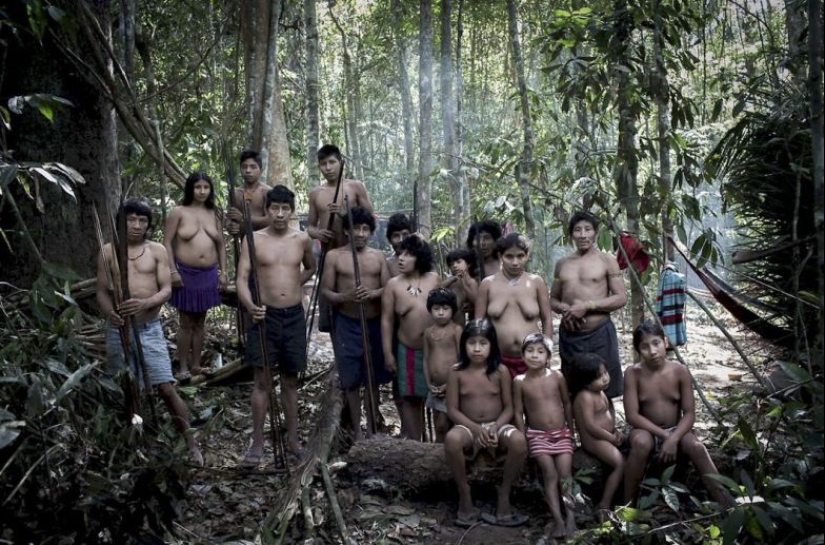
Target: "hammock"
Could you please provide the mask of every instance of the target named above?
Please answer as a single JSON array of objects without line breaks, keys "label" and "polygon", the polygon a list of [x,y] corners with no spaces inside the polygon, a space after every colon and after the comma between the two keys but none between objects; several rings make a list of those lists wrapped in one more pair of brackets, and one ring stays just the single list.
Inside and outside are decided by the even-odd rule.
[{"label": "hammock", "polygon": [[702,281],[716,300],[740,322],[761,337],[777,345],[793,349],[793,333],[785,328],[776,325],[752,311],[736,300],[731,291],[727,290],[715,280],[715,276],[705,267],[699,268],[692,262],[671,237],[668,237],[669,242],[680,254],[695,273]]}]

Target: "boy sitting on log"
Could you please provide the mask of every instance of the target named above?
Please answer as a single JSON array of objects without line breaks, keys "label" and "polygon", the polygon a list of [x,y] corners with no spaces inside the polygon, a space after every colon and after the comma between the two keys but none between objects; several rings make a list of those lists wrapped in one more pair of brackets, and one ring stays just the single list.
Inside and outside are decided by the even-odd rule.
[{"label": "boy sitting on log", "polygon": [[459,363],[450,370],[447,381],[447,409],[449,418],[455,425],[445,436],[445,455],[458,489],[459,505],[455,525],[468,528],[479,521],[480,513],[473,505],[466,473],[465,458],[472,460],[483,448],[494,452],[502,451],[506,454],[502,482],[498,492],[497,510],[495,515],[485,513],[481,518],[490,523],[505,526],[517,526],[526,523],[529,518],[513,511],[510,504],[510,490],[524,463],[527,452],[525,436],[510,423],[513,417],[511,382],[509,371],[501,365],[496,333],[491,321],[477,318],[467,323],[462,333]]}]

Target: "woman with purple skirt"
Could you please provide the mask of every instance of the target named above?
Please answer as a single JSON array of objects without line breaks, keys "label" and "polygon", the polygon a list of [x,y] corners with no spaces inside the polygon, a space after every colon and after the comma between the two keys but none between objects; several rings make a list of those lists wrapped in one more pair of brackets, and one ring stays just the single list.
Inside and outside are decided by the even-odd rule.
[{"label": "woman with purple skirt", "polygon": [[185,380],[194,375],[209,374],[213,371],[201,365],[205,331],[204,327],[207,310],[222,303],[219,292],[227,286],[226,264],[227,260],[221,225],[214,202],[215,194],[212,180],[203,172],[193,172],[186,180],[182,204],[171,212],[166,223],[164,243],[170,259],[173,291],[170,304],[179,310],[179,328],[177,336],[177,347],[180,366],[178,380]]}]

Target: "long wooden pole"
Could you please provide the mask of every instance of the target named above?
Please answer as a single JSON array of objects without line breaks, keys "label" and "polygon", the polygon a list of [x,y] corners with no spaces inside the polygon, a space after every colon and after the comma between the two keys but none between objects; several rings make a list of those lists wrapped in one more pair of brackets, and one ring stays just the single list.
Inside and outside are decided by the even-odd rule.
[{"label": "long wooden pole", "polygon": [[[228,145],[224,140],[222,145],[228,189],[228,198],[227,203],[229,208],[237,208],[235,196],[236,182],[235,173]],[[236,308],[236,330],[238,338],[238,346],[243,347],[245,343],[245,335],[243,315],[243,310],[239,299],[237,299]],[[233,247],[233,257],[235,274],[237,279],[237,270],[240,257],[240,234],[232,235]]]},{"label": "long wooden pole", "polygon": [[[274,395],[274,383],[270,366],[266,336],[266,319],[258,323],[260,348],[265,376],[269,386],[268,392],[269,396],[268,413],[269,411],[271,440],[273,444],[275,468],[289,472],[285,455],[285,447],[280,429],[281,423],[281,407],[276,395]],[[246,239],[250,263],[251,292],[253,303],[257,306],[261,305],[260,286],[257,273],[257,258],[254,239],[254,232],[251,220],[251,213],[248,200],[244,199],[243,206]]]}]

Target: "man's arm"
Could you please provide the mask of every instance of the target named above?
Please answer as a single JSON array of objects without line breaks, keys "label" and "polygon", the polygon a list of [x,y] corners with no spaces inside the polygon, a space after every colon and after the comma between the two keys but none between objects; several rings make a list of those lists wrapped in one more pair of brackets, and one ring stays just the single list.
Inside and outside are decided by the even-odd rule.
[{"label": "man's arm", "polygon": [[303,270],[301,271],[300,282],[301,287],[309,281],[315,273],[317,269],[317,265],[315,257],[312,251],[312,241],[310,237],[306,236],[302,236],[303,258],[302,262]]},{"label": "man's arm", "polygon": [[336,291],[336,279],[338,259],[340,252],[337,250],[330,250],[327,254],[321,280],[321,293],[332,305],[336,306],[347,302],[351,302],[354,298],[345,294]]},{"label": "man's arm", "polygon": [[374,209],[369,199],[367,191],[364,183],[357,180],[350,181],[354,189],[356,205],[365,209],[370,215],[374,214]]},{"label": "man's arm", "polygon": [[218,255],[218,262],[219,270],[218,274],[219,286],[222,291],[226,289],[228,281],[228,272],[226,247],[220,227],[220,221],[217,213],[215,210],[215,218],[218,229],[218,237],[215,243]]},{"label": "man's arm", "polygon": [[679,386],[681,398],[680,403],[681,417],[675,430],[671,433],[671,437],[674,437],[677,442],[687,433],[692,430],[695,422],[695,402],[692,385],[689,373],[682,365],[676,365],[676,374],[679,380]]},{"label": "man's arm", "polygon": [[433,386],[431,382],[429,369],[430,365],[430,336],[428,335],[429,331],[432,326],[431,326],[424,330],[423,341],[423,372],[426,386],[431,393],[433,390]]},{"label": "man's arm", "polygon": [[480,319],[485,317],[487,309],[488,295],[492,279],[485,279],[480,283],[474,309],[474,315],[475,319]]},{"label": "man's arm", "polygon": [[259,322],[265,318],[266,308],[263,306],[258,307],[253,303],[250,289],[249,288],[249,276],[251,268],[248,245],[246,239],[241,242],[241,253],[236,274],[236,287],[237,295],[241,303],[252,316],[254,321]]}]

